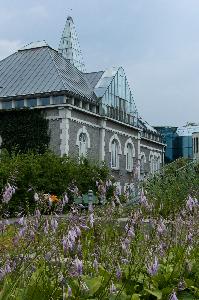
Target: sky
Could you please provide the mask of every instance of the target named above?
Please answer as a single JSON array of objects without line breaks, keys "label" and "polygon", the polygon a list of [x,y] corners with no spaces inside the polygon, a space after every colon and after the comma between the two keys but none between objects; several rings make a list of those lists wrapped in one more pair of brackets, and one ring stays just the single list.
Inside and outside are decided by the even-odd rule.
[{"label": "sky", "polygon": [[199,122],[199,0],[56,0],[0,0],[0,60],[6,57],[22,46],[34,41],[46,40],[49,45],[57,49],[67,16],[72,15],[78,34],[81,48],[87,71],[93,71],[104,70],[112,66],[122,66],[127,76],[139,114],[152,125],[182,126],[189,122]]}]

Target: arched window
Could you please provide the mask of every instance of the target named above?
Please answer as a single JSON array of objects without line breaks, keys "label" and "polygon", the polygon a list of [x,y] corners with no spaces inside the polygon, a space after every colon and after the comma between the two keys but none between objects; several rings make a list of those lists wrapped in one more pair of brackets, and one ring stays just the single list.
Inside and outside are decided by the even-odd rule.
[{"label": "arched window", "polygon": [[132,144],[128,143],[127,145],[126,156],[126,168],[128,171],[132,171],[133,169],[133,157],[134,153],[133,152],[133,148]]},{"label": "arched window", "polygon": [[123,154],[122,153],[121,147],[121,143],[117,134],[115,134],[110,138],[109,145],[109,151],[111,158],[110,164],[112,169],[119,169],[119,155]]},{"label": "arched window", "polygon": [[145,156],[143,155],[141,156],[140,165],[140,172],[142,175],[145,171]]},{"label": "arched window", "polygon": [[141,152],[139,158],[140,156],[140,173],[143,174],[146,172],[146,167],[145,169],[146,165],[145,166],[146,162],[146,156],[144,152]]},{"label": "arched window", "polygon": [[111,145],[111,168],[119,168],[119,144],[117,140],[115,139],[113,139]]},{"label": "arched window", "polygon": [[154,156],[152,155],[150,155],[150,170],[151,174],[154,174]]},{"label": "arched window", "polygon": [[84,132],[80,133],[79,138],[79,154],[80,158],[81,156],[86,157],[88,148],[88,142],[87,138],[86,133],[82,133]]},{"label": "arched window", "polygon": [[134,144],[131,138],[130,139],[129,137],[125,143],[124,150],[124,154],[126,157],[126,170],[130,172],[134,171],[133,170],[133,166],[135,154],[135,149]]},{"label": "arched window", "polygon": [[85,126],[84,126],[78,130],[76,144],[78,146],[79,150],[79,157],[86,157],[88,152],[88,150],[90,147],[90,139],[89,134]]}]

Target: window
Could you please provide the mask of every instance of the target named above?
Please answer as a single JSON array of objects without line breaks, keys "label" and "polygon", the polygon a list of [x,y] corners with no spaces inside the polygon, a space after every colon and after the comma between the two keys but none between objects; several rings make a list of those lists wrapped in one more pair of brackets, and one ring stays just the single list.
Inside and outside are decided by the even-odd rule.
[{"label": "window", "polygon": [[88,132],[85,126],[83,126],[83,127],[79,129],[77,133],[76,146],[78,146],[79,150],[79,157],[86,157],[88,152],[88,150],[90,147],[90,137]]},{"label": "window", "polygon": [[3,101],[2,104],[2,109],[12,109],[12,101]]},{"label": "window", "polygon": [[143,155],[141,156],[140,165],[140,172],[142,175],[145,171],[145,156]]},{"label": "window", "polygon": [[154,159],[153,155],[150,155],[150,171],[152,175],[154,172]]},{"label": "window", "polygon": [[52,100],[52,104],[63,104],[64,102],[64,96],[62,95],[58,96],[54,96]]},{"label": "window", "polygon": [[27,99],[27,107],[33,107],[37,106],[37,99]]},{"label": "window", "polygon": [[45,106],[50,104],[50,98],[41,98],[40,97],[39,102],[41,106]]},{"label": "window", "polygon": [[132,171],[133,169],[133,148],[132,144],[128,143],[127,146],[126,161],[126,168],[128,171]]},{"label": "window", "polygon": [[119,168],[119,145],[117,140],[115,139],[114,139],[111,144],[111,167],[114,168]]},{"label": "window", "polygon": [[24,107],[24,100],[16,100],[15,103],[15,108],[18,108],[19,109]]},{"label": "window", "polygon": [[88,148],[88,143],[86,133],[82,133],[84,132],[80,133],[79,138],[79,156],[81,157],[83,157],[81,156],[86,157]]}]

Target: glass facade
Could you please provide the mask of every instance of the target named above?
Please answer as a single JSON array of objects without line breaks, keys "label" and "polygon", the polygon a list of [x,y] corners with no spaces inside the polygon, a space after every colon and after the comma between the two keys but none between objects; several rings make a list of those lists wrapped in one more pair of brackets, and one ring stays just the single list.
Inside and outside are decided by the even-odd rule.
[{"label": "glass facade", "polygon": [[155,127],[155,128],[163,137],[163,142],[167,145],[165,151],[165,163],[167,163],[171,162],[180,157],[179,148],[179,144],[177,131],[177,127]]},{"label": "glass facade", "polygon": [[37,99],[27,99],[27,107],[33,107],[37,106]]},{"label": "glass facade", "polygon": [[101,78],[96,87],[95,92],[98,97],[101,98],[101,112],[102,114],[120,121],[133,125],[137,126],[137,112],[131,91],[129,87],[127,79],[125,74],[123,68],[120,67],[119,69],[112,68],[112,69],[106,71]]},{"label": "glass facade", "polygon": [[24,107],[24,100],[23,99],[21,100],[16,100],[15,102],[15,106],[14,104],[15,108],[19,109]]},{"label": "glass facade", "polygon": [[178,158],[182,157],[190,159],[194,158],[193,157],[193,151],[192,138],[191,129],[185,126],[181,128],[175,127],[155,127],[157,131],[158,131],[162,134],[164,142],[167,146],[166,145],[165,158],[165,163],[168,163],[173,161]]},{"label": "glass facade", "polygon": [[3,101],[2,104],[2,109],[12,109],[12,101]]}]

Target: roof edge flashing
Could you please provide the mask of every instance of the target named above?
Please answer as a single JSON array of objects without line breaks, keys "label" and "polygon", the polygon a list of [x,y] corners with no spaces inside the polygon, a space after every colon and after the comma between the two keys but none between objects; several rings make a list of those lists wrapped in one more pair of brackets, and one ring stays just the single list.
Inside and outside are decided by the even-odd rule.
[{"label": "roof edge flashing", "polygon": [[46,47],[51,48],[44,39],[43,41],[40,41],[32,42],[24,46],[17,51],[22,51],[31,50],[33,49]]}]

